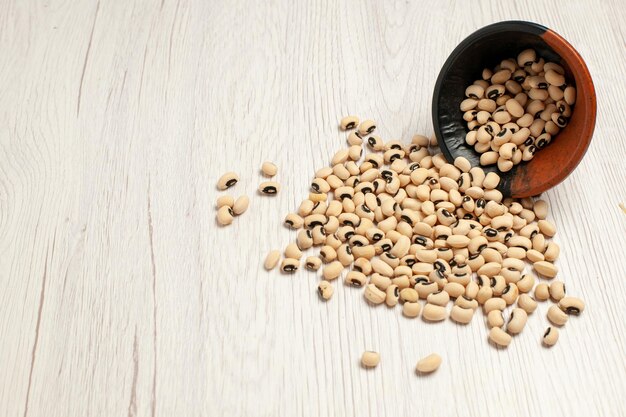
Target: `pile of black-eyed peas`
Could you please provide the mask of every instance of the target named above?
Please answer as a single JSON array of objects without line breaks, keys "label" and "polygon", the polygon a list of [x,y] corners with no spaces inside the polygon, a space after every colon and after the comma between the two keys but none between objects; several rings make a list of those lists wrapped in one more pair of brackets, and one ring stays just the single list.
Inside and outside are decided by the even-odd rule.
[{"label": "pile of black-eyed peas", "polygon": [[466,143],[472,146],[481,155],[479,163],[483,166],[497,164],[499,171],[506,172],[522,161],[530,161],[537,152],[549,144],[562,128],[566,126],[571,115],[576,96],[575,87],[566,83],[564,68],[553,62],[546,62],[532,49],[526,49],[515,58],[504,60],[492,70],[488,68],[484,69],[480,78],[465,89],[465,98],[459,105],[469,130],[466,136]]},{"label": "pile of black-eyed peas", "polygon": [[[483,311],[491,343],[505,348],[525,327],[529,315],[533,314],[539,302],[549,301],[553,303],[546,316],[552,324],[540,338],[546,347],[557,343],[560,327],[564,326],[570,316],[580,314],[584,309],[583,300],[566,295],[565,285],[557,279],[558,269],[555,263],[561,249],[551,239],[556,233],[555,225],[547,219],[548,205],[544,200],[529,198],[520,199],[504,198],[498,189],[499,175],[487,172],[463,158],[457,158],[451,165],[436,149],[436,140],[417,134],[406,145],[397,140],[385,141],[375,135],[376,125],[371,119],[360,122],[356,115],[341,119],[340,129],[348,132],[348,146],[332,156],[330,166],[317,170],[312,181],[310,193],[295,211],[286,215],[284,225],[297,231],[295,241],[282,251],[274,250],[267,255],[264,265],[268,271],[278,266],[283,273],[294,273],[302,264],[307,270],[320,271],[317,291],[322,300],[331,300],[335,291],[335,282],[342,280],[345,286],[361,290],[366,301],[372,306],[385,305],[391,308],[400,305],[403,316],[434,322],[450,319],[460,324],[471,323],[478,309]],[[442,361],[437,355],[423,359],[417,367],[419,373],[436,369]],[[381,358],[376,352],[365,352],[362,360],[363,366],[374,367]]]}]

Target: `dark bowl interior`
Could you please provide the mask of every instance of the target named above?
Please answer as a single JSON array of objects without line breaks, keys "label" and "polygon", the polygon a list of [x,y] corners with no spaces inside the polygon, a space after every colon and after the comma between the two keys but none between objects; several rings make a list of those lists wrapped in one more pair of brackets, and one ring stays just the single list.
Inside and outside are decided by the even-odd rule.
[{"label": "dark bowl interior", "polygon": [[[595,123],[595,94],[589,73],[579,54],[561,37],[543,26],[535,23],[519,21],[508,21],[489,25],[473,33],[460,43],[445,62],[437,80],[433,96],[432,114],[434,129],[441,151],[450,163],[458,156],[466,157],[474,166],[478,166],[480,154],[464,142],[468,130],[459,106],[463,99],[466,87],[481,77],[483,68],[493,68],[504,59],[515,57],[524,49],[533,48],[541,58],[560,64],[565,69],[568,82],[574,81],[577,89],[577,98],[569,125],[560,132],[548,146],[536,154],[535,158],[527,163],[523,162],[506,173],[498,172],[496,165],[482,167],[486,171],[497,171],[501,177],[499,188],[505,196],[524,197],[539,194],[560,182],[575,168],[587,149]],[[576,126],[585,128],[575,134]]]}]

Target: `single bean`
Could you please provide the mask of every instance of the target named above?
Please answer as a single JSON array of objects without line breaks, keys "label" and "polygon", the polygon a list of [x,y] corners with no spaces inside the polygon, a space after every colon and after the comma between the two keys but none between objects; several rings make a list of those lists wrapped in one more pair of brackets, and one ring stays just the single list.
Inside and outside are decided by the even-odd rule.
[{"label": "single bean", "polygon": [[433,353],[419,360],[416,366],[416,371],[421,374],[427,373],[431,373],[437,370],[440,366],[442,362],[442,358],[437,354]]},{"label": "single bean", "polygon": [[236,173],[232,172],[228,172],[224,174],[218,179],[217,186],[219,190],[224,190],[233,186],[239,181],[239,177]]},{"label": "single bean", "polygon": [[544,333],[542,339],[543,344],[546,346],[550,347],[554,345],[555,345],[558,340],[559,336],[559,332],[557,328],[553,327],[548,327]]},{"label": "single bean", "polygon": [[334,287],[327,281],[321,281],[318,285],[318,293],[320,297],[324,300],[329,300],[332,296],[334,293]]},{"label": "single bean", "polygon": [[377,367],[380,361],[380,354],[376,352],[372,351],[367,351],[362,354],[361,361],[361,363],[364,367],[368,368],[372,368]]}]

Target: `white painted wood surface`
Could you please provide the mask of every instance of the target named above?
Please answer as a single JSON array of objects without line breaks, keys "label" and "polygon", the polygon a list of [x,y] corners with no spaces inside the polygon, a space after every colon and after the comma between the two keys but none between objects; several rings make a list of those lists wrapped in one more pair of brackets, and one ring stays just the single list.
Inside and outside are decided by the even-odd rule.
[{"label": "white painted wood surface", "polygon": [[[617,206],[626,200],[625,138],[626,8],[621,0],[550,2],[306,1],[51,1],[7,0],[0,3],[0,416],[407,416],[617,416],[626,414],[626,325],[624,321],[626,289],[626,216]],[[313,169],[323,166],[344,140],[335,127],[339,116],[353,113],[378,119],[382,137],[408,139],[416,132],[431,133],[430,95],[440,67],[455,45],[472,31],[491,22],[517,18],[541,22],[565,36],[585,57],[597,87],[598,121],[592,147],[574,174],[547,195],[563,252],[559,264],[569,292],[584,297],[589,306],[581,317],[570,320],[553,350],[540,347],[539,339],[547,323],[543,304],[508,350],[496,350],[486,342],[487,331],[481,319],[466,327],[404,319],[398,310],[367,307],[358,291],[340,286],[331,302],[320,302],[314,291],[317,279],[303,270],[291,278],[261,270],[261,261],[269,249],[286,245],[295,235],[281,226],[281,217],[304,197]],[[226,170],[238,170],[242,180],[231,192],[252,196],[250,210],[226,229],[215,224],[216,179]],[[283,190],[275,199],[256,195],[260,163],[267,158],[278,163]],[[418,358],[439,351],[445,362],[435,375],[418,378],[413,371]],[[379,369],[366,371],[358,366],[364,349],[377,349],[383,357]]]}]

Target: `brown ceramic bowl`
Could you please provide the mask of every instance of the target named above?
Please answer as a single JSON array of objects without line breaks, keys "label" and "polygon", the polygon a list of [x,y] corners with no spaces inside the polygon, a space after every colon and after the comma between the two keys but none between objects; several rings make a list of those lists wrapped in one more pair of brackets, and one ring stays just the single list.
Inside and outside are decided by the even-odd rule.
[{"label": "brown ceramic bowl", "polygon": [[[506,173],[498,172],[502,179],[498,187],[505,196],[524,197],[540,194],[564,180],[576,167],[583,157],[590,143],[595,126],[596,112],[596,97],[593,83],[586,65],[576,50],[562,37],[553,31],[536,23],[521,21],[506,21],[487,26],[473,33],[456,47],[443,66],[436,83],[433,96],[432,114],[434,129],[441,151],[450,163],[458,156],[464,156],[475,166],[479,165],[479,154],[470,146],[465,143],[465,136],[468,130],[459,106],[464,97],[465,88],[479,78],[483,68],[492,68],[504,59],[517,56],[523,49],[532,48],[547,61],[558,62],[565,70],[568,83],[574,82],[576,89],[576,102],[568,125],[557,134],[549,145],[537,152],[531,162],[523,162]],[[497,166],[484,167],[485,171],[497,171]]]}]

